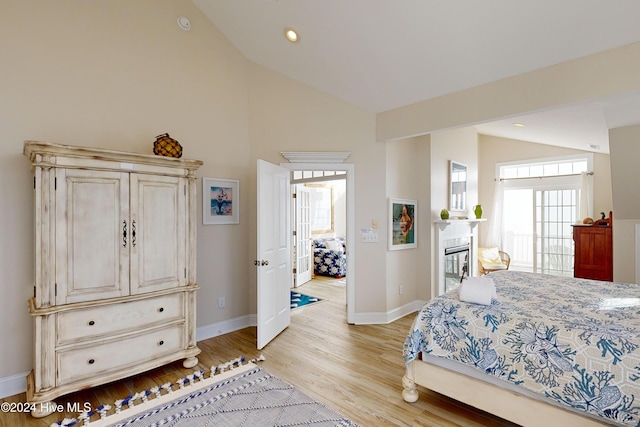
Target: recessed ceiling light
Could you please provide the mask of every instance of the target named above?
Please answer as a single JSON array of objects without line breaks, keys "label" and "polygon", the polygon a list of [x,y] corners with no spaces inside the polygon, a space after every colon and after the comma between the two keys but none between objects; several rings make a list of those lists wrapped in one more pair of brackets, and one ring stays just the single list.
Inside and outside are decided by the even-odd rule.
[{"label": "recessed ceiling light", "polygon": [[294,29],[288,28],[286,29],[285,30],[285,36],[290,42],[295,43],[299,41],[299,37],[297,32]]},{"label": "recessed ceiling light", "polygon": [[513,123],[514,126],[519,127],[525,127],[525,125],[521,123]]},{"label": "recessed ceiling light", "polygon": [[191,29],[191,25],[190,21],[187,17],[181,16],[177,19],[178,26],[184,31],[188,31]]}]

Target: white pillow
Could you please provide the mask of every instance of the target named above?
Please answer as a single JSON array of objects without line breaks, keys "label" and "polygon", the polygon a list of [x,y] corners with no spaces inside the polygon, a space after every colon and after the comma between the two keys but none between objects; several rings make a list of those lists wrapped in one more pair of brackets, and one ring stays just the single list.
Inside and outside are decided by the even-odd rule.
[{"label": "white pillow", "polygon": [[330,250],[338,252],[342,252],[342,245],[340,244],[335,240],[329,240],[325,241],[325,248],[329,249]]}]

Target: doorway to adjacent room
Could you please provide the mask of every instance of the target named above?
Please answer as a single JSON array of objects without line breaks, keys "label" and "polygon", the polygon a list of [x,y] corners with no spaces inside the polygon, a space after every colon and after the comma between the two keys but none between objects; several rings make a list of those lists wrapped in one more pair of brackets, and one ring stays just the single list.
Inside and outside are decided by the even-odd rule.
[{"label": "doorway to adjacent room", "polygon": [[[301,226],[296,225],[297,220],[292,221],[292,226],[295,230],[295,248],[292,256],[295,261],[296,275],[300,264],[303,272],[307,268],[312,277],[314,273],[314,239],[340,237],[345,241],[344,246],[349,249],[343,252],[345,267],[348,267],[348,273],[341,277],[318,275],[317,283],[308,283],[316,285],[328,285],[320,282],[331,282],[331,292],[344,292],[344,299],[346,307],[348,323],[354,323],[354,310],[355,300],[354,289],[356,281],[354,265],[355,255],[355,245],[348,245],[355,240],[354,209],[354,165],[345,163],[284,163],[280,165],[291,170],[291,179],[292,189],[297,185],[302,185],[307,188],[315,189],[317,193],[319,208],[315,214],[311,214],[310,207],[307,220],[302,216]],[[333,191],[333,232],[331,232],[331,206],[326,203],[328,195]],[[312,204],[311,195],[307,203]],[[339,181],[341,185],[332,185]],[[298,286],[302,285],[298,279]],[[317,232],[312,234],[312,229]],[[334,243],[339,246],[339,241]],[[301,211],[298,215],[304,215]],[[331,191],[326,190],[331,187]]]}]

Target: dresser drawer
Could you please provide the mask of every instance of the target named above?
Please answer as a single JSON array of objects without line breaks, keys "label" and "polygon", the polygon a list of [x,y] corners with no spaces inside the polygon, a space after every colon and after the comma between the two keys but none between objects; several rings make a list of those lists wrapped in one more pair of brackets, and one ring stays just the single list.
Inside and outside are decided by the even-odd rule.
[{"label": "dresser drawer", "polygon": [[104,342],[98,341],[92,345],[86,345],[74,347],[56,352],[57,380],[57,385],[61,385],[91,377],[97,377],[101,375],[129,367],[155,359],[164,355],[174,353],[186,348],[184,323],[180,323],[141,334],[121,339]]},{"label": "dresser drawer", "polygon": [[84,340],[142,328],[153,325],[184,319],[184,293],[177,293],[143,300],[112,304],[96,307],[63,312],[57,314],[57,345],[63,345]]}]

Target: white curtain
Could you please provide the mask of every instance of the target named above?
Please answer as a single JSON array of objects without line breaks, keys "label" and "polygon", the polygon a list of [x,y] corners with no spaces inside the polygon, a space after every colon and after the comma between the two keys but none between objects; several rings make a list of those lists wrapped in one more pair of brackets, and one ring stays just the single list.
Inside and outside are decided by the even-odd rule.
[{"label": "white curtain", "polygon": [[502,233],[502,222],[504,199],[504,184],[502,180],[498,178],[496,181],[494,193],[494,201],[491,216],[491,222],[489,225],[489,234],[486,243],[487,247],[501,247]]},{"label": "white curtain", "polygon": [[581,172],[580,192],[579,211],[577,220],[581,222],[581,220],[588,217],[593,218],[593,180],[592,175],[587,172]]}]

